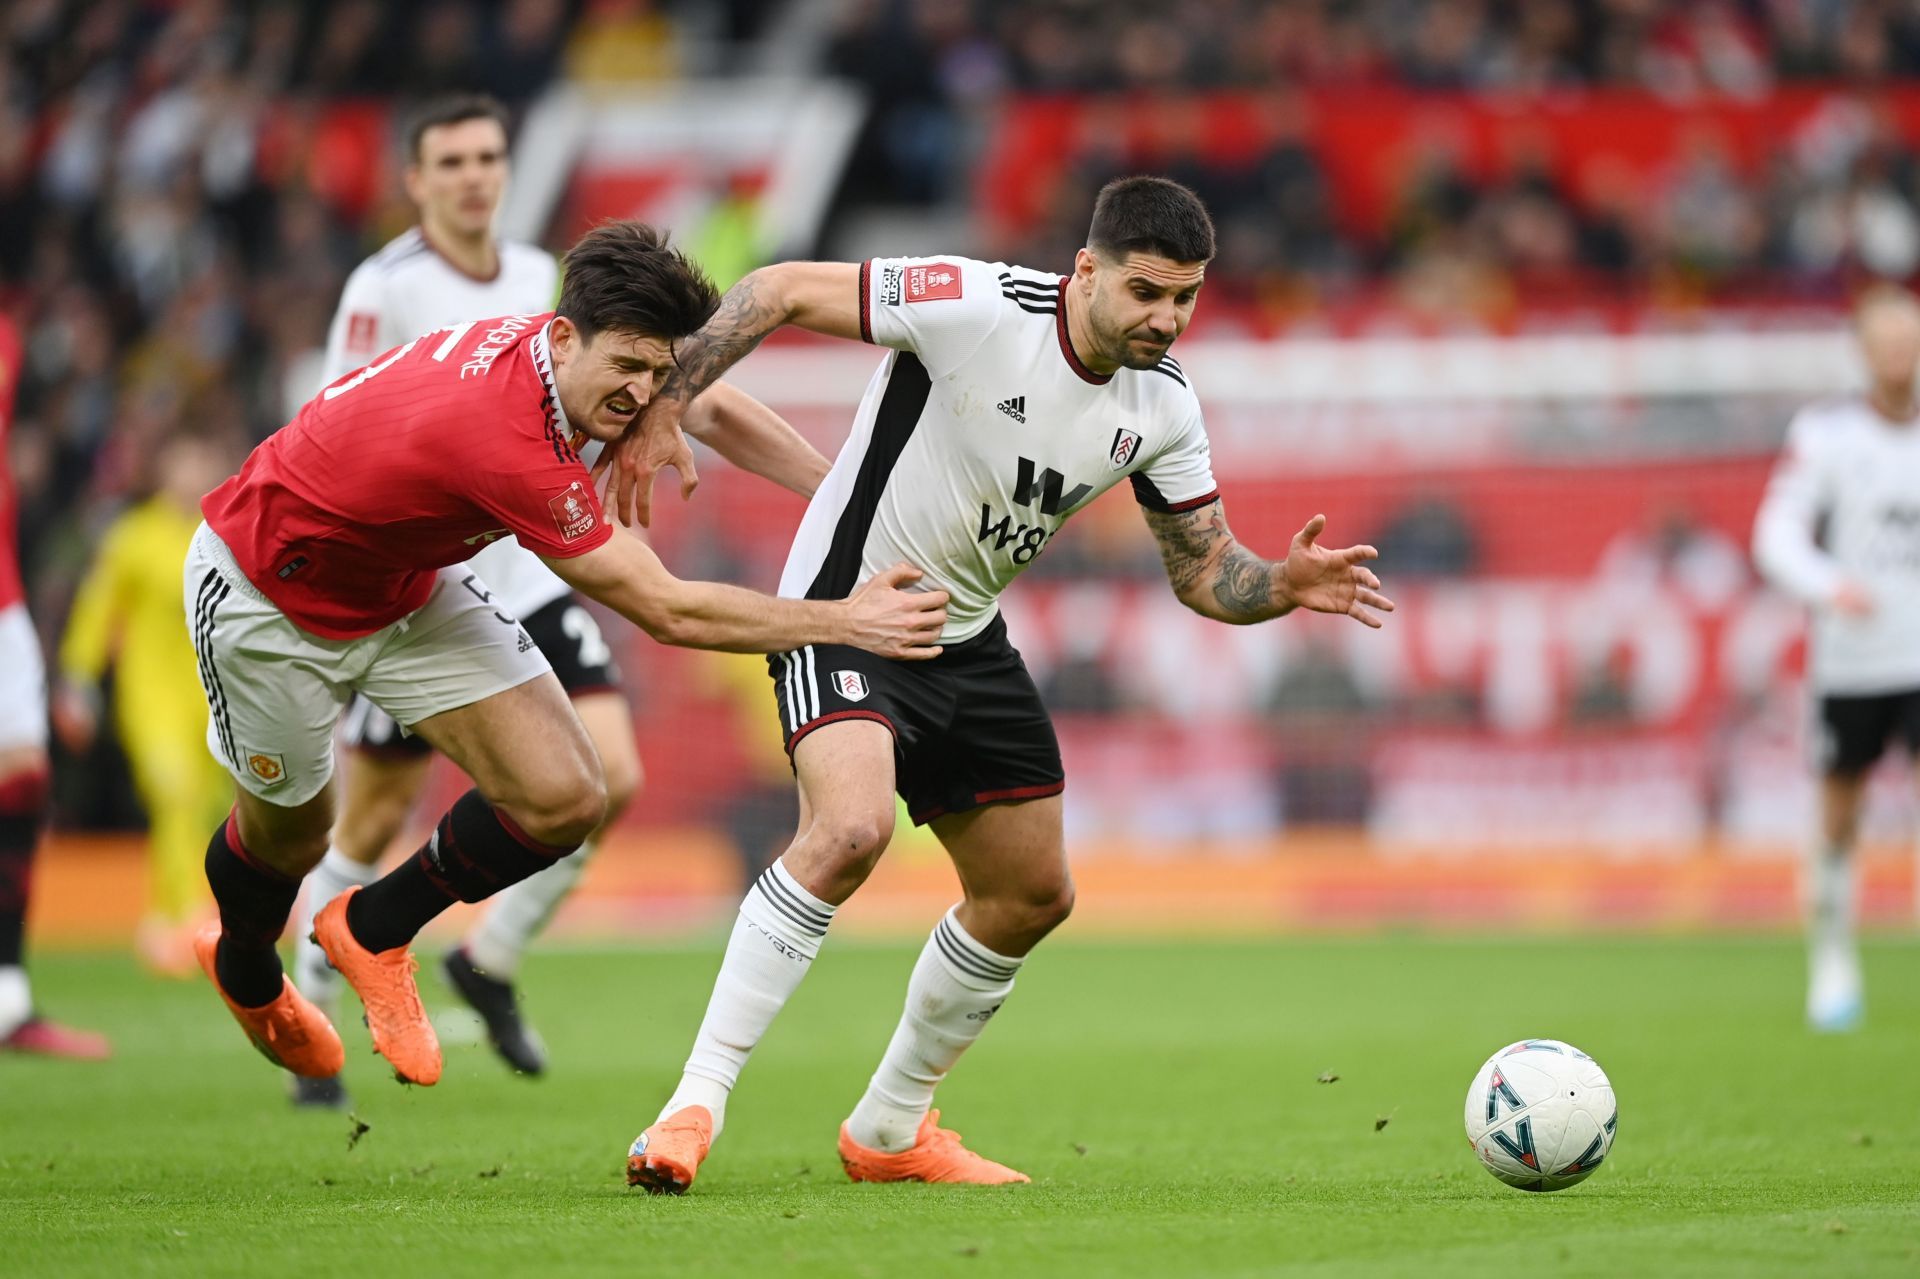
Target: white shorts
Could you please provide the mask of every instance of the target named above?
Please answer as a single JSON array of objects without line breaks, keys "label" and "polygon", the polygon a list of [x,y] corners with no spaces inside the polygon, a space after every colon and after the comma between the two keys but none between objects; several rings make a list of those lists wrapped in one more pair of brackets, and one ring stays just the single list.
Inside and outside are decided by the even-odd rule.
[{"label": "white shorts", "polygon": [[44,748],[47,744],[47,678],[38,638],[24,603],[17,603],[0,612],[0,749],[24,747]]},{"label": "white shorts", "polygon": [[431,716],[479,701],[548,673],[549,663],[515,618],[499,608],[479,581],[465,567],[442,568],[427,603],[413,613],[367,636],[350,640],[327,640],[300,629],[244,577],[221,539],[204,522],[194,536],[185,564],[185,593],[202,686],[210,708],[208,747],[248,792],[277,806],[296,807],[317,795],[333,775],[333,730],[342,708],[356,690],[408,728]]}]

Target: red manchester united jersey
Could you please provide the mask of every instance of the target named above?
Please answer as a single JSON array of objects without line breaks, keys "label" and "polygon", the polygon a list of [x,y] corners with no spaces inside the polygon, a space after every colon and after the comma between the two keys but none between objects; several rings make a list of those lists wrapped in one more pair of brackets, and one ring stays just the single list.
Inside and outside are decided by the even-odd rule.
[{"label": "red manchester united jersey", "polygon": [[24,595],[18,560],[17,527],[19,517],[14,482],[8,457],[12,423],[23,356],[22,345],[17,328],[9,318],[0,313],[0,610],[23,602]]},{"label": "red manchester united jersey", "polygon": [[256,448],[238,474],[203,498],[202,512],[252,583],[301,628],[327,639],[357,639],[399,619],[426,603],[438,568],[466,561],[488,542],[510,533],[539,556],[568,559],[600,546],[612,535],[588,473],[570,443],[571,432],[555,392],[547,334],[550,315],[517,315],[465,324],[419,337],[329,385],[285,427]]}]

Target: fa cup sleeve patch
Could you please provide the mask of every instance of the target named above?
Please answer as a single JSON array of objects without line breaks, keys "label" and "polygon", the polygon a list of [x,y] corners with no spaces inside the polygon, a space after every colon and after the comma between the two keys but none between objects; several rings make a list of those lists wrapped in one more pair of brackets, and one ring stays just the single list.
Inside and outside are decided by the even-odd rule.
[{"label": "fa cup sleeve patch", "polygon": [[907,267],[905,282],[905,300],[910,303],[962,298],[962,279],[959,267],[946,263],[925,264]]},{"label": "fa cup sleeve patch", "polygon": [[549,507],[563,541],[569,543],[592,532],[598,524],[590,495],[582,482],[576,480],[564,491],[550,500]]}]

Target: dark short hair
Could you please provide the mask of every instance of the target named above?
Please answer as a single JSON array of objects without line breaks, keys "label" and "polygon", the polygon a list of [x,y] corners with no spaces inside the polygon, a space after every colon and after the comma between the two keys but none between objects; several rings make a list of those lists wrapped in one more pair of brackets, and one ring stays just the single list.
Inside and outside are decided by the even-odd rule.
[{"label": "dark short hair", "polygon": [[663,338],[670,343],[697,331],[716,312],[721,295],[707,274],[652,227],[636,220],[606,221],[581,237],[564,257],[564,282],[556,310],[579,330],[584,343],[605,329]]},{"label": "dark short hair", "polygon": [[421,161],[424,136],[429,130],[479,119],[490,119],[498,123],[504,133],[509,132],[509,117],[506,107],[495,98],[482,94],[461,94],[437,98],[429,102],[409,119],[406,137],[408,163],[415,164]]},{"label": "dark short hair", "polygon": [[1209,262],[1215,254],[1215,233],[1213,223],[1202,201],[1192,190],[1173,180],[1155,176],[1136,176],[1113,180],[1100,189],[1087,239],[1088,248],[1114,255],[1145,251],[1180,263]]}]

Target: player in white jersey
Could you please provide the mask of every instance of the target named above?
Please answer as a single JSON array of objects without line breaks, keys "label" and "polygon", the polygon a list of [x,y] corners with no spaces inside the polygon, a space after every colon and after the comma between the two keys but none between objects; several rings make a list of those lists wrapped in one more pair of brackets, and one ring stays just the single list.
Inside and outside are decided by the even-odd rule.
[{"label": "player in white jersey", "polygon": [[866,1093],[839,1132],[840,1158],[855,1181],[1024,1182],[1025,1175],[968,1151],[930,1108],[935,1087],[1002,1005],[1028,952],[1068,915],[1074,897],[1063,845],[1060,754],[1047,712],[1000,619],[997,597],[1075,511],[1122,479],[1129,482],[1161,547],[1172,586],[1186,605],[1219,621],[1252,624],[1302,607],[1351,616],[1373,627],[1391,606],[1366,566],[1372,547],[1330,551],[1315,545],[1324,520],[1315,516],[1279,563],[1258,558],[1229,533],[1211,469],[1199,401],[1168,348],[1189,321],[1215,241],[1210,218],[1193,193],[1163,178],[1128,178],[1103,189],[1071,277],[952,257],[777,265],[751,275],[727,295],[713,321],[681,345],[679,369],[662,388],[668,403],[618,446],[614,494],[623,517],[643,515],[654,463],[689,461],[672,432],[675,409],[782,323],[892,348],[869,385],[849,439],[804,517],[781,583],[783,596],[835,595],[905,556],[951,596],[941,655],[918,670],[817,645],[769,659],[803,808],[797,838],[747,893],[681,1084],[629,1153],[628,1181],[660,1193],[686,1190],[724,1122],[725,1104],[746,1058],[811,965],[837,908],[863,881],[891,838],[896,787],[915,822],[929,824],[956,864],[965,899],[935,927],[910,977],[905,1012]]},{"label": "player in white jersey", "polygon": [[[501,105],[483,96],[458,96],[431,104],[410,124],[406,191],[420,211],[420,222],[360,265],[349,277],[329,332],[323,385],[420,334],[483,316],[546,311],[557,295],[558,269],[551,255],[536,246],[495,237],[492,223],[508,177],[506,115]],[[621,813],[642,778],[631,717],[612,651],[583,601],[539,558],[508,535],[488,545],[468,562],[505,613],[515,615],[552,666],[599,753],[606,775],[609,823]],[[340,810],[328,854],[310,876],[295,928],[297,986],[323,1008],[337,995],[338,977],[310,937],[313,915],[339,892],[374,881],[379,860],[398,835],[425,782],[432,752],[424,738],[407,734],[374,703],[356,694],[341,722],[347,751]],[[513,984],[523,952],[582,875],[593,840],[580,852],[496,895],[441,966],[450,985],[481,1015],[495,1051],[516,1071],[536,1076],[544,1070],[545,1050],[521,1017]],[[748,465],[809,496],[826,472],[827,462],[768,411],[737,394],[763,437],[780,436],[787,468]],[[341,1080],[293,1075],[293,1098],[301,1104],[339,1106],[347,1100]],[[715,439],[729,455],[742,445],[739,437]]]},{"label": "player in white jersey", "polygon": [[1871,383],[1865,397],[1812,405],[1796,415],[1755,523],[1754,556],[1766,578],[1813,609],[1809,672],[1819,711],[1817,766],[1821,775],[1821,826],[1807,865],[1805,898],[1809,923],[1808,1019],[1817,1030],[1847,1030],[1859,1025],[1865,1008],[1854,926],[1857,902],[1852,857],[1866,775],[1896,736],[1920,765],[1920,400],[1914,383],[1920,359],[1920,303],[1907,291],[1887,286],[1866,294],[1856,312],[1857,333]]}]

